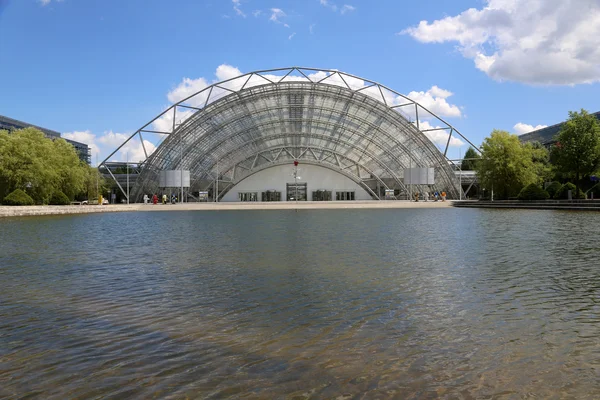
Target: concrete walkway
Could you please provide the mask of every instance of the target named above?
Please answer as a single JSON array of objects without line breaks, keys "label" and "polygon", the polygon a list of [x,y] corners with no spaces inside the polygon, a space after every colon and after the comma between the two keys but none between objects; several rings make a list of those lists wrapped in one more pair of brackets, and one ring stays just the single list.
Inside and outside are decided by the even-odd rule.
[{"label": "concrete walkway", "polygon": [[135,204],[127,205],[80,205],[58,206],[0,206],[0,217],[73,214],[106,212],[171,211],[206,211],[243,210],[322,209],[387,209],[416,208],[451,208],[451,201],[436,202],[382,201],[331,201],[329,202],[267,202],[245,203],[230,202],[222,203],[189,203],[170,205]]}]

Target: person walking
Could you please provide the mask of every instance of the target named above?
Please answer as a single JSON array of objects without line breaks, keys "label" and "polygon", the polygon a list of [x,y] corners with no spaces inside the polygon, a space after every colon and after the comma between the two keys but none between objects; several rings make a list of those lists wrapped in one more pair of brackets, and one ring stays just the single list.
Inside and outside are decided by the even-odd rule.
[{"label": "person walking", "polygon": [[156,205],[158,201],[158,198],[156,194],[153,194],[152,201],[153,204]]},{"label": "person walking", "polygon": [[146,194],[144,194],[143,198],[144,204],[148,204],[149,198],[150,197]]},{"label": "person walking", "polygon": [[441,195],[442,197],[442,202],[445,202],[446,200],[446,193],[444,190]]},{"label": "person walking", "polygon": [[429,193],[427,190],[424,194],[424,201],[427,202],[428,202],[429,198]]},{"label": "person walking", "polygon": [[163,194],[162,199],[162,204],[165,205],[167,204],[167,195],[165,194]]}]

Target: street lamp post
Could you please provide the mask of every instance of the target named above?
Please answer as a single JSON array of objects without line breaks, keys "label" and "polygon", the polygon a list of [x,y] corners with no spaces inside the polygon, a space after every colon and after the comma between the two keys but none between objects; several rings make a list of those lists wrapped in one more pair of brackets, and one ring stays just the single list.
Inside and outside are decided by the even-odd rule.
[{"label": "street lamp post", "polygon": [[126,167],[127,185],[127,202],[128,206],[130,204],[129,197],[129,170],[128,155],[128,151],[126,154]]}]

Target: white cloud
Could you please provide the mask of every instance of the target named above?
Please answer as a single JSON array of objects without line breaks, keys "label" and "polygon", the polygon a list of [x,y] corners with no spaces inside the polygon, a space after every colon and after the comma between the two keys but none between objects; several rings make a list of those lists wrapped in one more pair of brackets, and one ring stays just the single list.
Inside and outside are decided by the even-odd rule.
[{"label": "white cloud", "polygon": [[[419,124],[420,131],[434,129],[439,129],[422,133],[426,136],[438,147],[445,148],[446,144],[448,143],[449,131],[444,129],[440,129],[440,126],[435,126],[431,125],[428,121],[421,121],[420,119]],[[450,140],[449,147],[460,147],[466,144],[457,137],[454,134]],[[416,122],[412,123],[416,126]]]},{"label": "white cloud", "polygon": [[327,0],[320,0],[320,4],[323,6],[330,8],[334,11],[338,11],[336,10],[338,9],[336,5]]},{"label": "white cloud", "polygon": [[534,126],[520,122],[516,124],[512,127],[517,135],[521,135],[527,133],[540,129],[547,127],[547,125],[540,125]]},{"label": "white cloud", "polygon": [[309,25],[309,33],[312,35],[314,32],[314,28],[316,25],[317,24],[313,24]]},{"label": "white cloud", "polygon": [[[140,162],[146,159],[146,154],[139,138],[140,137],[136,135],[116,153],[111,157],[111,161],[124,161],[128,160],[135,163]],[[105,157],[126,141],[131,135],[127,133],[116,133],[112,131],[106,131],[103,135],[98,137],[97,140],[102,146],[103,157]],[[149,157],[153,153],[156,148],[155,144],[149,141],[144,139],[144,145]]]},{"label": "white cloud", "polygon": [[459,50],[465,57],[473,59],[476,67],[496,80],[510,80],[531,84],[570,85],[600,81],[600,46],[598,46],[600,34],[600,0],[486,0],[486,6],[479,9],[471,8],[455,16],[449,16],[432,22],[422,21],[416,26],[403,30],[400,34],[407,34],[424,43],[457,42]]},{"label": "white cloud", "polygon": [[343,15],[349,12],[356,10],[356,7],[353,6],[348,4],[344,4],[342,7],[338,7],[336,4],[329,0],[319,0],[319,3],[323,6],[328,8],[335,12],[339,12]]},{"label": "white cloud", "polygon": [[269,19],[270,21],[281,24],[284,24],[284,26],[288,26],[285,24],[279,19],[286,17],[286,13],[282,10],[278,8],[273,8],[269,11],[271,11],[271,15]]},{"label": "white cloud", "polygon": [[259,17],[262,13],[262,11],[260,10],[256,10],[252,12],[253,16],[255,17]]},{"label": "white cloud", "polygon": [[115,133],[111,130],[104,133],[104,135],[98,138],[98,142],[105,145],[112,147],[117,147],[125,141],[130,135],[122,133]]},{"label": "white cloud", "polygon": [[293,38],[296,34],[296,32],[292,33],[290,36],[289,34],[288,40],[294,39]]},{"label": "white cloud", "polygon": [[[88,130],[84,131],[78,131],[62,133],[63,138],[72,140],[87,144],[90,148],[92,153],[92,165],[96,165],[96,160],[100,162],[113,151],[127,140],[132,134],[120,133],[116,133],[112,131],[108,131],[101,135],[97,135]],[[143,161],[146,157],[142,146],[138,136],[135,136],[114,155],[110,160],[117,161],[125,161],[128,156],[130,162],[138,162]],[[155,144],[147,140],[143,141],[149,156],[156,148]]]},{"label": "white cloud", "polygon": [[222,81],[234,78],[242,75],[242,72],[236,67],[231,66],[227,64],[222,64],[217,67],[215,74],[217,79],[215,82]]},{"label": "white cloud", "polygon": [[[42,6],[46,6],[52,2],[53,0],[38,0],[39,2]],[[60,3],[64,1],[65,0],[54,0],[55,4],[56,3]]]},{"label": "white cloud", "polygon": [[82,143],[87,144],[90,149],[91,149],[92,161],[95,162],[96,156],[99,155],[100,150],[97,144],[95,143],[96,137],[91,131],[87,130],[85,131],[78,131],[62,133],[61,136],[63,138],[68,139]]},{"label": "white cloud", "polygon": [[350,5],[344,4],[340,11],[342,15],[347,13],[350,12],[355,11],[356,9],[354,6]]},{"label": "white cloud", "polygon": [[203,78],[193,79],[187,78],[183,78],[182,82],[174,89],[167,94],[167,97],[170,103],[175,103],[209,86],[208,82]]},{"label": "white cloud", "polygon": [[414,101],[441,117],[461,117],[461,111],[459,107],[448,103],[447,98],[453,95],[452,92],[442,89],[436,86],[432,86],[427,92],[419,91],[412,91],[407,96]]},{"label": "white cloud", "polygon": [[[127,160],[134,163],[141,162],[146,159],[146,154],[142,145],[139,139],[136,137],[131,140],[119,150],[117,160],[121,161],[125,161]],[[144,140],[144,145],[149,157],[153,153],[156,148],[154,144],[147,140]]]},{"label": "white cloud", "polygon": [[246,14],[241,10],[241,0],[232,0],[233,6],[233,8],[236,13],[236,15],[246,18]]}]

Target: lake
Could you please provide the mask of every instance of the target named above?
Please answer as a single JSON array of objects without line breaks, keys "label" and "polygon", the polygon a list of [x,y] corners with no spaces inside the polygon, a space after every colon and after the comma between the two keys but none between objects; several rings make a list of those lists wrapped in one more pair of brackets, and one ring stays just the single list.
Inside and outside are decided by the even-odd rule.
[{"label": "lake", "polygon": [[523,210],[447,209],[362,209],[358,210],[300,210],[114,213],[0,219],[0,398],[78,399],[87,398],[406,398],[600,398],[600,213]]}]

